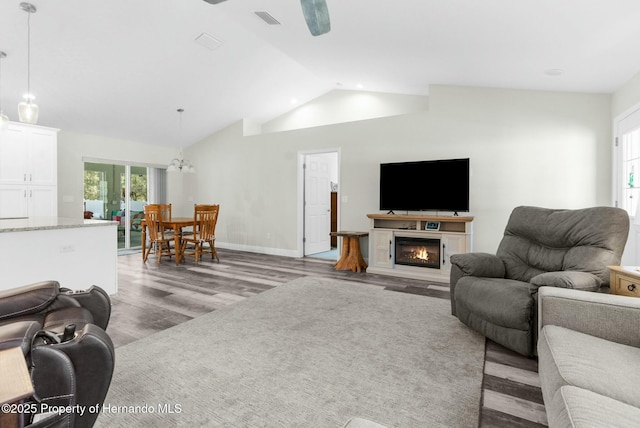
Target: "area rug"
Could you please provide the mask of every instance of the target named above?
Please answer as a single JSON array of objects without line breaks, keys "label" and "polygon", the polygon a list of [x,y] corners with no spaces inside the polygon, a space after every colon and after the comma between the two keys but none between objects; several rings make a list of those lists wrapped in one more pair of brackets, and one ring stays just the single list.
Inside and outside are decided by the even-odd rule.
[{"label": "area rug", "polygon": [[448,300],[384,290],[378,286],[306,276],[258,295],[119,348],[116,352],[116,367],[111,387],[96,426],[109,427],[205,426],[210,427],[341,427],[351,417],[357,416],[373,420],[390,427],[469,427],[478,425],[483,365],[484,338],[471,331],[451,315]]}]

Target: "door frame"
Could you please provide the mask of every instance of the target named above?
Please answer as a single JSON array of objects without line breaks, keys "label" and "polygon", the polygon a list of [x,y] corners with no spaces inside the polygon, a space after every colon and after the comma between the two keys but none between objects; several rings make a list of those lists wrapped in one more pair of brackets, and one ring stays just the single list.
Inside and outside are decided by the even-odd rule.
[{"label": "door frame", "polygon": [[341,180],[341,152],[340,148],[329,148],[327,149],[305,150],[298,152],[297,173],[297,234],[297,257],[304,257],[305,217],[305,175],[304,162],[307,155],[311,155],[337,153],[337,158],[338,192],[338,214],[337,219],[338,225],[338,229],[340,228],[341,208],[340,198]]},{"label": "door frame", "polygon": [[[620,206],[622,181],[621,171],[622,165],[621,142],[618,141],[621,131],[621,125],[623,121],[631,116],[640,114],[640,103],[634,105],[615,117],[613,121],[613,142],[612,146],[613,150],[612,163],[612,184],[611,205],[616,207]],[[623,252],[621,263],[623,265],[637,265],[640,259],[640,226],[636,223],[640,214],[637,211],[635,216],[630,218],[630,228],[627,243]]]}]

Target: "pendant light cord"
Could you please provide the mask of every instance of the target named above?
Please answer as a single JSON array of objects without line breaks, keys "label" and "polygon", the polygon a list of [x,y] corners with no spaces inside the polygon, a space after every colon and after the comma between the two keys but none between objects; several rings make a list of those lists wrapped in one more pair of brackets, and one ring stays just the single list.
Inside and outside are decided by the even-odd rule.
[{"label": "pendant light cord", "polygon": [[7,56],[6,55],[5,53],[0,51],[0,114],[2,111],[2,90],[1,92],[2,86],[2,59]]},{"label": "pendant light cord", "polygon": [[179,113],[179,130],[180,150],[180,169],[182,169],[184,161],[183,148],[182,118],[182,114],[184,111],[184,109],[180,108],[176,111]]},{"label": "pendant light cord", "polygon": [[28,18],[27,22],[28,34],[27,42],[28,41],[27,51],[28,59],[27,57],[28,71],[27,77],[28,79],[27,85],[28,93],[27,91],[28,98],[28,102],[31,102],[30,79],[30,38],[31,40],[30,33],[30,23],[31,11],[28,11]]}]

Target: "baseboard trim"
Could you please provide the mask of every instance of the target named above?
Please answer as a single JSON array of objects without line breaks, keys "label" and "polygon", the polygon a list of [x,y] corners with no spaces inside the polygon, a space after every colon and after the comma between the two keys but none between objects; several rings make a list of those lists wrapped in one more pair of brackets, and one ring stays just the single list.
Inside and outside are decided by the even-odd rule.
[{"label": "baseboard trim", "polygon": [[294,258],[298,257],[298,252],[295,250],[289,250],[277,248],[254,246],[245,245],[239,244],[219,242],[217,240],[215,244],[218,248],[256,253],[261,254],[274,255]]}]

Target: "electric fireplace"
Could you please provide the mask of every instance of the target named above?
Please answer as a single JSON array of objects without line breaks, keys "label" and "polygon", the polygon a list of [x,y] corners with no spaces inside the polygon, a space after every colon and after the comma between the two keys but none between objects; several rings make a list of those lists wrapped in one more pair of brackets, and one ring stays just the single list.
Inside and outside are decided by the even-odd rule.
[{"label": "electric fireplace", "polygon": [[425,238],[407,237],[395,236],[395,264],[438,269],[440,268],[440,239],[435,238]]}]

